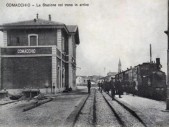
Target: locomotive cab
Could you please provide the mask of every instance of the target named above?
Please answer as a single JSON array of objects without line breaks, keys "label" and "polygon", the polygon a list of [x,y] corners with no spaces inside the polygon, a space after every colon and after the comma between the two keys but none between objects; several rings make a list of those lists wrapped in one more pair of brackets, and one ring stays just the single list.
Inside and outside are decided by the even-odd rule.
[{"label": "locomotive cab", "polygon": [[152,84],[153,92],[154,90],[153,96],[155,99],[159,99],[162,98],[164,100],[166,96],[166,76],[164,72],[160,71],[156,71],[152,73]]}]

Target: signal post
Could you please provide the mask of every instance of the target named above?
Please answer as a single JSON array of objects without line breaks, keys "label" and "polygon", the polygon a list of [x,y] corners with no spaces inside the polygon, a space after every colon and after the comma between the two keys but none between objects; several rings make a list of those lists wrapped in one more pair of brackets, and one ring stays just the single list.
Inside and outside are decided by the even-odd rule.
[{"label": "signal post", "polygon": [[169,110],[169,0],[168,1],[168,30],[164,32],[166,33],[168,37],[168,41],[167,46],[168,44],[167,49],[167,93],[166,106],[166,110]]}]

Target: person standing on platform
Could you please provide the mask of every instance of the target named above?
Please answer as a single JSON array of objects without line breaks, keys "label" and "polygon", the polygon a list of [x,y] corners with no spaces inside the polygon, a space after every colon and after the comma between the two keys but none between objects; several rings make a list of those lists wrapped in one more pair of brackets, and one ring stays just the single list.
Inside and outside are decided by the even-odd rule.
[{"label": "person standing on platform", "polygon": [[111,94],[112,100],[114,100],[115,94],[115,85],[113,79],[114,78],[111,78],[110,85],[111,90]]},{"label": "person standing on platform", "polygon": [[101,88],[100,86],[100,91],[102,94],[103,86],[103,81],[101,81],[101,86],[100,84]]},{"label": "person standing on platform", "polygon": [[99,90],[100,92],[101,86],[101,82],[99,80],[98,84]]},{"label": "person standing on platform", "polygon": [[116,86],[117,84],[118,95],[119,93],[119,98],[123,98],[121,97],[122,91],[122,85],[120,81],[118,79]]},{"label": "person standing on platform", "polygon": [[115,84],[114,82],[115,89],[115,93],[117,96],[118,92],[118,81],[119,80],[115,79]]},{"label": "person standing on platform", "polygon": [[88,93],[90,94],[91,82],[89,78],[87,86],[88,88]]}]

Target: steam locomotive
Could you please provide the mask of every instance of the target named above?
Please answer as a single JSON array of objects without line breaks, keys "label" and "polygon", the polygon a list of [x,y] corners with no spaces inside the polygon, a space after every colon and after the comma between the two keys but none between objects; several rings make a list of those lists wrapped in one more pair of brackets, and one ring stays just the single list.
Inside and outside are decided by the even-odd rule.
[{"label": "steam locomotive", "polygon": [[133,91],[132,85],[134,81],[135,87],[135,94],[145,97],[160,100],[165,100],[166,98],[166,77],[165,72],[161,71],[162,66],[160,63],[160,58],[156,58],[156,63],[154,62],[149,62],[141,64],[138,65],[134,67],[121,72],[115,75],[115,79],[120,81],[122,85],[123,89],[124,92],[128,93],[132,93]]}]

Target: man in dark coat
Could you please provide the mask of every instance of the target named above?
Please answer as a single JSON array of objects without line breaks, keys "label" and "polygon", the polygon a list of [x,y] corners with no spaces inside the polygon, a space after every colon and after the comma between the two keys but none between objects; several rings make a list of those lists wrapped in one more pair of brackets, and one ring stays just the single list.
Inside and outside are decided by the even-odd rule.
[{"label": "man in dark coat", "polygon": [[89,81],[88,79],[88,84],[87,85],[88,89],[88,93],[90,93],[91,83],[90,79]]},{"label": "man in dark coat", "polygon": [[130,87],[130,83],[131,82],[127,81],[126,86],[126,94],[128,94],[130,92],[129,87]]},{"label": "man in dark coat", "polygon": [[114,78],[111,78],[110,85],[111,90],[111,94],[112,100],[114,100],[115,94],[115,85],[113,79]]},{"label": "man in dark coat", "polygon": [[99,80],[98,85],[100,91],[101,88],[101,82]]},{"label": "man in dark coat", "polygon": [[122,85],[120,81],[118,79],[116,86],[117,84],[118,95],[119,93],[119,98],[121,98],[121,95],[123,91],[122,90]]},{"label": "man in dark coat", "polygon": [[109,86],[109,82],[107,81],[105,81],[105,92],[109,94],[109,89],[110,91]]},{"label": "man in dark coat", "polygon": [[114,82],[115,90],[115,94],[118,94],[118,81],[119,80],[115,79],[115,84]]},{"label": "man in dark coat", "polygon": [[99,86],[101,86],[100,91],[102,94],[103,86],[103,81],[101,81],[101,85]]}]

